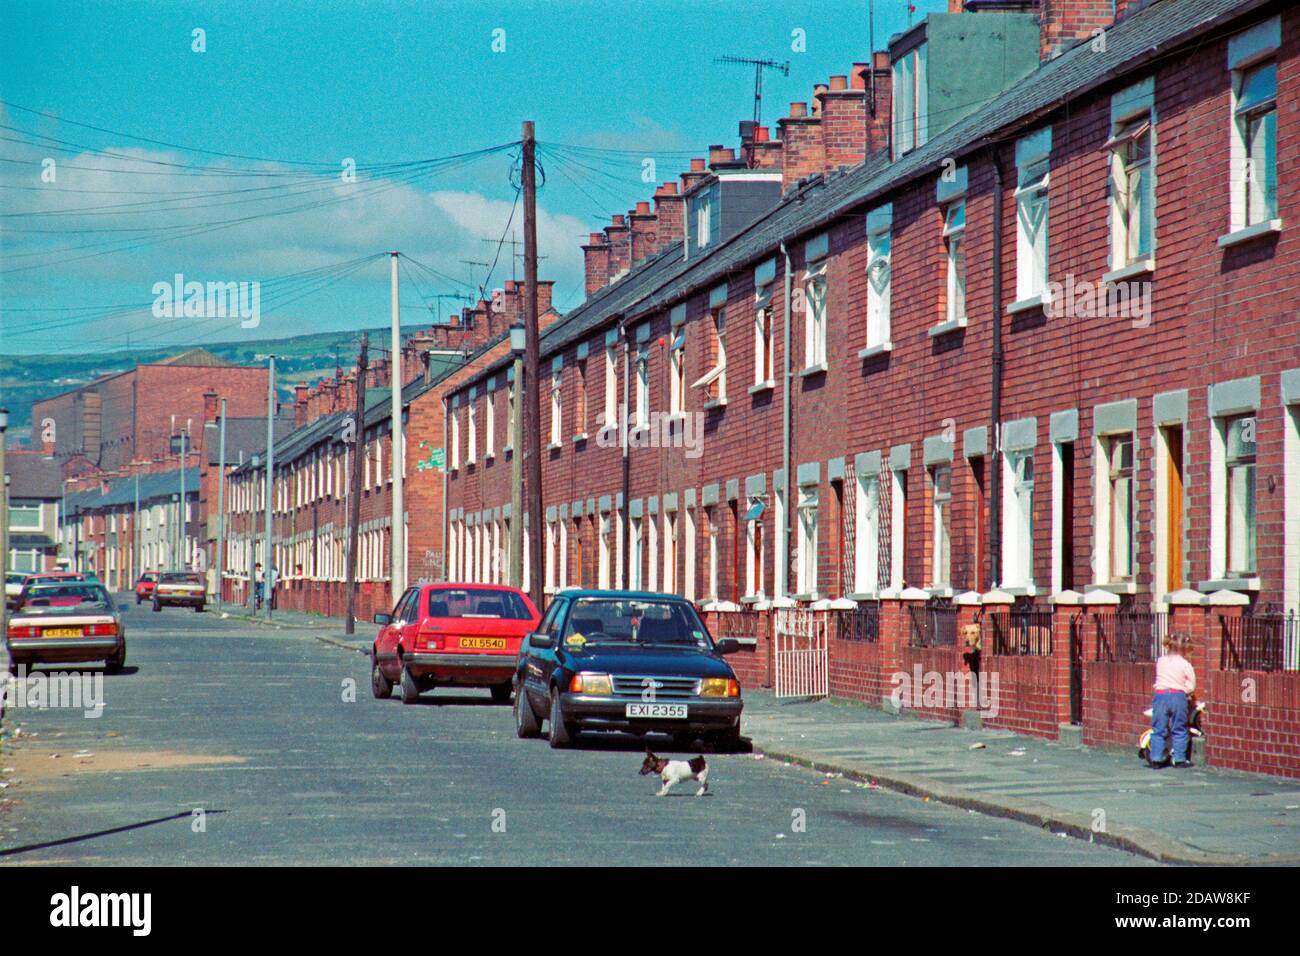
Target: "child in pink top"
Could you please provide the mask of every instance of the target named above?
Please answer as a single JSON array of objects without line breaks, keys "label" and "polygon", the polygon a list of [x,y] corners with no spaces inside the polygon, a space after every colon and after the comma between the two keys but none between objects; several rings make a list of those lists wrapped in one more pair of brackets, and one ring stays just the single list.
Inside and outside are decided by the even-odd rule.
[{"label": "child in pink top", "polygon": [[1188,730],[1189,697],[1194,693],[1196,685],[1194,669],[1185,656],[1191,646],[1190,637],[1177,632],[1166,637],[1163,642],[1163,654],[1157,661],[1153,697],[1149,763],[1152,768],[1158,769],[1167,765],[1165,752],[1167,737],[1172,737],[1170,751],[1173,766],[1179,768],[1192,766],[1189,751],[1190,740]]}]

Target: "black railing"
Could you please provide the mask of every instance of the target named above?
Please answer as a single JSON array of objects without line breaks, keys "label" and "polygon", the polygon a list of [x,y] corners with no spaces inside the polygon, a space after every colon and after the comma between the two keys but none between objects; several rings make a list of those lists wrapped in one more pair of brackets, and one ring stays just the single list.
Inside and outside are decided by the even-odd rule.
[{"label": "black railing", "polygon": [[1220,669],[1269,672],[1300,671],[1300,619],[1293,612],[1286,614],[1263,614],[1221,619],[1222,637]]},{"label": "black railing", "polygon": [[986,613],[981,622],[982,646],[991,655],[1014,656],[1050,656],[1052,652],[1053,611],[1049,608],[1037,608],[1033,606]]},{"label": "black railing", "polygon": [[752,639],[756,640],[767,635],[768,613],[749,609],[745,609],[734,612],[719,612],[716,617],[717,621],[718,638]]},{"label": "black railing", "polygon": [[880,605],[875,602],[865,602],[850,610],[838,611],[836,622],[836,638],[840,640],[874,643],[879,641],[880,619]]},{"label": "black railing", "polygon": [[1095,632],[1095,660],[1116,663],[1152,662],[1160,655],[1162,643],[1168,632],[1168,612],[1120,611],[1112,613],[1095,615],[1093,619]]},{"label": "black railing", "polygon": [[939,600],[930,600],[923,606],[909,605],[909,645],[916,647],[956,646],[957,641],[959,608],[947,601]]}]

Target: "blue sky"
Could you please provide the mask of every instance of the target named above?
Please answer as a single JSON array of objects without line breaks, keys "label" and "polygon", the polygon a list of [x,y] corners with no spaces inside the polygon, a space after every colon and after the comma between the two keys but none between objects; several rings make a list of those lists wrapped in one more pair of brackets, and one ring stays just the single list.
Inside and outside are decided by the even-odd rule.
[{"label": "blue sky", "polygon": [[[653,191],[640,178],[644,158],[654,159],[658,181],[671,179],[711,142],[735,146],[737,122],[752,113],[752,71],[711,62],[719,53],[790,60],[791,76],[766,76],[763,121],[768,125],[832,73],[845,73],[868,53],[868,0],[796,5],[776,0],[722,3],[464,2],[49,3],[7,0],[0,38],[0,99],[0,162],[0,349],[7,353],[95,350],[267,337],[383,324],[388,318],[387,262],[341,265],[396,247],[433,271],[408,268],[403,276],[404,323],[428,322],[436,293],[468,294],[487,270],[460,260],[491,261],[514,204],[507,152],[448,168],[376,166],[459,154],[517,140],[521,119],[535,119],[539,140],[594,150],[541,158],[548,177],[539,198],[541,273],[556,281],[556,302],[565,309],[581,302],[581,238]],[[149,313],[153,285],[178,273],[202,281],[263,281],[262,323],[251,330],[227,319],[162,324]],[[907,0],[876,0],[876,46],[908,24]],[[946,0],[917,0],[913,20],[946,8]],[[339,171],[348,159],[359,165],[357,181],[344,187]],[[512,275],[507,245],[490,284]],[[192,51],[194,29],[205,32],[206,52]],[[805,52],[791,50],[795,30],[807,36]]]}]

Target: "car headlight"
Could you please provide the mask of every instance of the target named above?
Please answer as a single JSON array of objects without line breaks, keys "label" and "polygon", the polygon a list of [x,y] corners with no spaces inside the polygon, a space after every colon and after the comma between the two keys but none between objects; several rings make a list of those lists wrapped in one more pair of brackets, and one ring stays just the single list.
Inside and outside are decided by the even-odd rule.
[{"label": "car headlight", "polygon": [[604,674],[581,672],[574,675],[570,682],[569,691],[575,693],[582,693],[592,695],[612,695],[612,681],[609,674]]},{"label": "car headlight", "polygon": [[740,689],[737,680],[726,678],[706,678],[701,681],[700,696],[709,697],[740,697]]}]

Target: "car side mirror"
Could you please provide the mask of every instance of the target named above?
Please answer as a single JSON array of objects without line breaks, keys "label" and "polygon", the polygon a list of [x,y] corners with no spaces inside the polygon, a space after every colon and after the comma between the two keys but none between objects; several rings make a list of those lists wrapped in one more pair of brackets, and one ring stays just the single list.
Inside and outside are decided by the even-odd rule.
[{"label": "car side mirror", "polygon": [[381,625],[390,625],[393,621],[391,614],[381,613],[376,613],[373,617],[373,623]]},{"label": "car side mirror", "polygon": [[533,633],[528,637],[530,648],[547,649],[554,647],[554,640],[551,636],[541,633]]},{"label": "car side mirror", "polygon": [[735,653],[740,650],[740,642],[733,638],[723,638],[716,641],[714,648],[716,653],[720,655],[726,655]]}]

